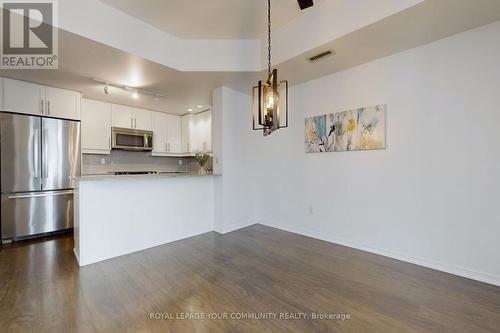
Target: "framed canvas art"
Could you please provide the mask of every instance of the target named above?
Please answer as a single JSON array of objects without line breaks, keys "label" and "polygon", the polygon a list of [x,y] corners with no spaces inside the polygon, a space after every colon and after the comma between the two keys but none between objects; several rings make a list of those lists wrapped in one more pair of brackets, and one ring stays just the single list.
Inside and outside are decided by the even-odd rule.
[{"label": "framed canvas art", "polygon": [[378,106],[367,107],[319,116],[310,117],[305,119],[305,151],[309,153],[316,152],[325,152],[348,151],[363,150],[386,149],[386,105],[376,105]]}]

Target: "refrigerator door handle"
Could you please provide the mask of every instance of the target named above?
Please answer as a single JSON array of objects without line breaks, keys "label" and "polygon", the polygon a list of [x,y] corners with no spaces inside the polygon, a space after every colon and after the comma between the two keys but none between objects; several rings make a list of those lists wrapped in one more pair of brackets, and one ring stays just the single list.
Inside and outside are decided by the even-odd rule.
[{"label": "refrigerator door handle", "polygon": [[42,178],[48,178],[48,163],[47,159],[48,159],[46,146],[47,144],[47,136],[48,130],[44,128],[43,132],[42,145],[42,149],[43,153],[42,158],[43,162],[42,167]]},{"label": "refrigerator door handle", "polygon": [[6,198],[11,199],[15,199],[32,198],[37,197],[58,196],[71,194],[74,194],[74,190],[69,190],[65,191],[51,192],[43,193],[45,192],[31,193],[21,193],[13,195],[10,195]]},{"label": "refrigerator door handle", "polygon": [[39,131],[38,129],[34,129],[33,134],[34,138],[33,139],[33,145],[34,149],[33,153],[34,159],[35,176],[34,176],[37,180],[40,176],[39,169],[40,169],[39,160]]}]

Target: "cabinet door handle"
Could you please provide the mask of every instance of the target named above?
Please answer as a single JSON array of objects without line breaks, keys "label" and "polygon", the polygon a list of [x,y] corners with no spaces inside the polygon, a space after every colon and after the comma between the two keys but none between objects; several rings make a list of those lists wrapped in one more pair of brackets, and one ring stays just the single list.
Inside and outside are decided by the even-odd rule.
[{"label": "cabinet door handle", "polygon": [[136,123],[136,118],[134,118],[134,129],[136,129],[137,128]]},{"label": "cabinet door handle", "polygon": [[47,101],[47,115],[50,115],[50,101]]},{"label": "cabinet door handle", "polygon": [[43,116],[44,112],[44,101],[42,100],[40,100],[41,108],[41,113]]},{"label": "cabinet door handle", "polygon": [[109,137],[108,140],[108,144],[110,151],[111,149],[111,137]]}]

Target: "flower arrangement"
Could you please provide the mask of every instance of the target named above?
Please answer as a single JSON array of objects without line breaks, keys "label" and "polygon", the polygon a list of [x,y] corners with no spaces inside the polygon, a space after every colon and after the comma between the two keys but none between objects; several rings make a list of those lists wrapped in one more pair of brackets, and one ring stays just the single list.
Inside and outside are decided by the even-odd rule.
[{"label": "flower arrangement", "polygon": [[195,156],[195,158],[200,167],[200,173],[206,172],[205,167],[210,157],[208,154],[204,153],[196,153]]}]

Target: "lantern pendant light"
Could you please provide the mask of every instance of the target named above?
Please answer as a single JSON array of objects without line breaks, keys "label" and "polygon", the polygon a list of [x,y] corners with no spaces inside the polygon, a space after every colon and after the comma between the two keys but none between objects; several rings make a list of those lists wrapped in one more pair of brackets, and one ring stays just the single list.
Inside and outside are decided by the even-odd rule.
[{"label": "lantern pendant light", "polygon": [[268,77],[265,82],[259,81],[257,86],[253,87],[252,92],[252,104],[253,126],[253,130],[262,130],[265,137],[278,129],[288,127],[288,80],[278,81],[277,69],[271,69],[271,0],[268,0]]}]

